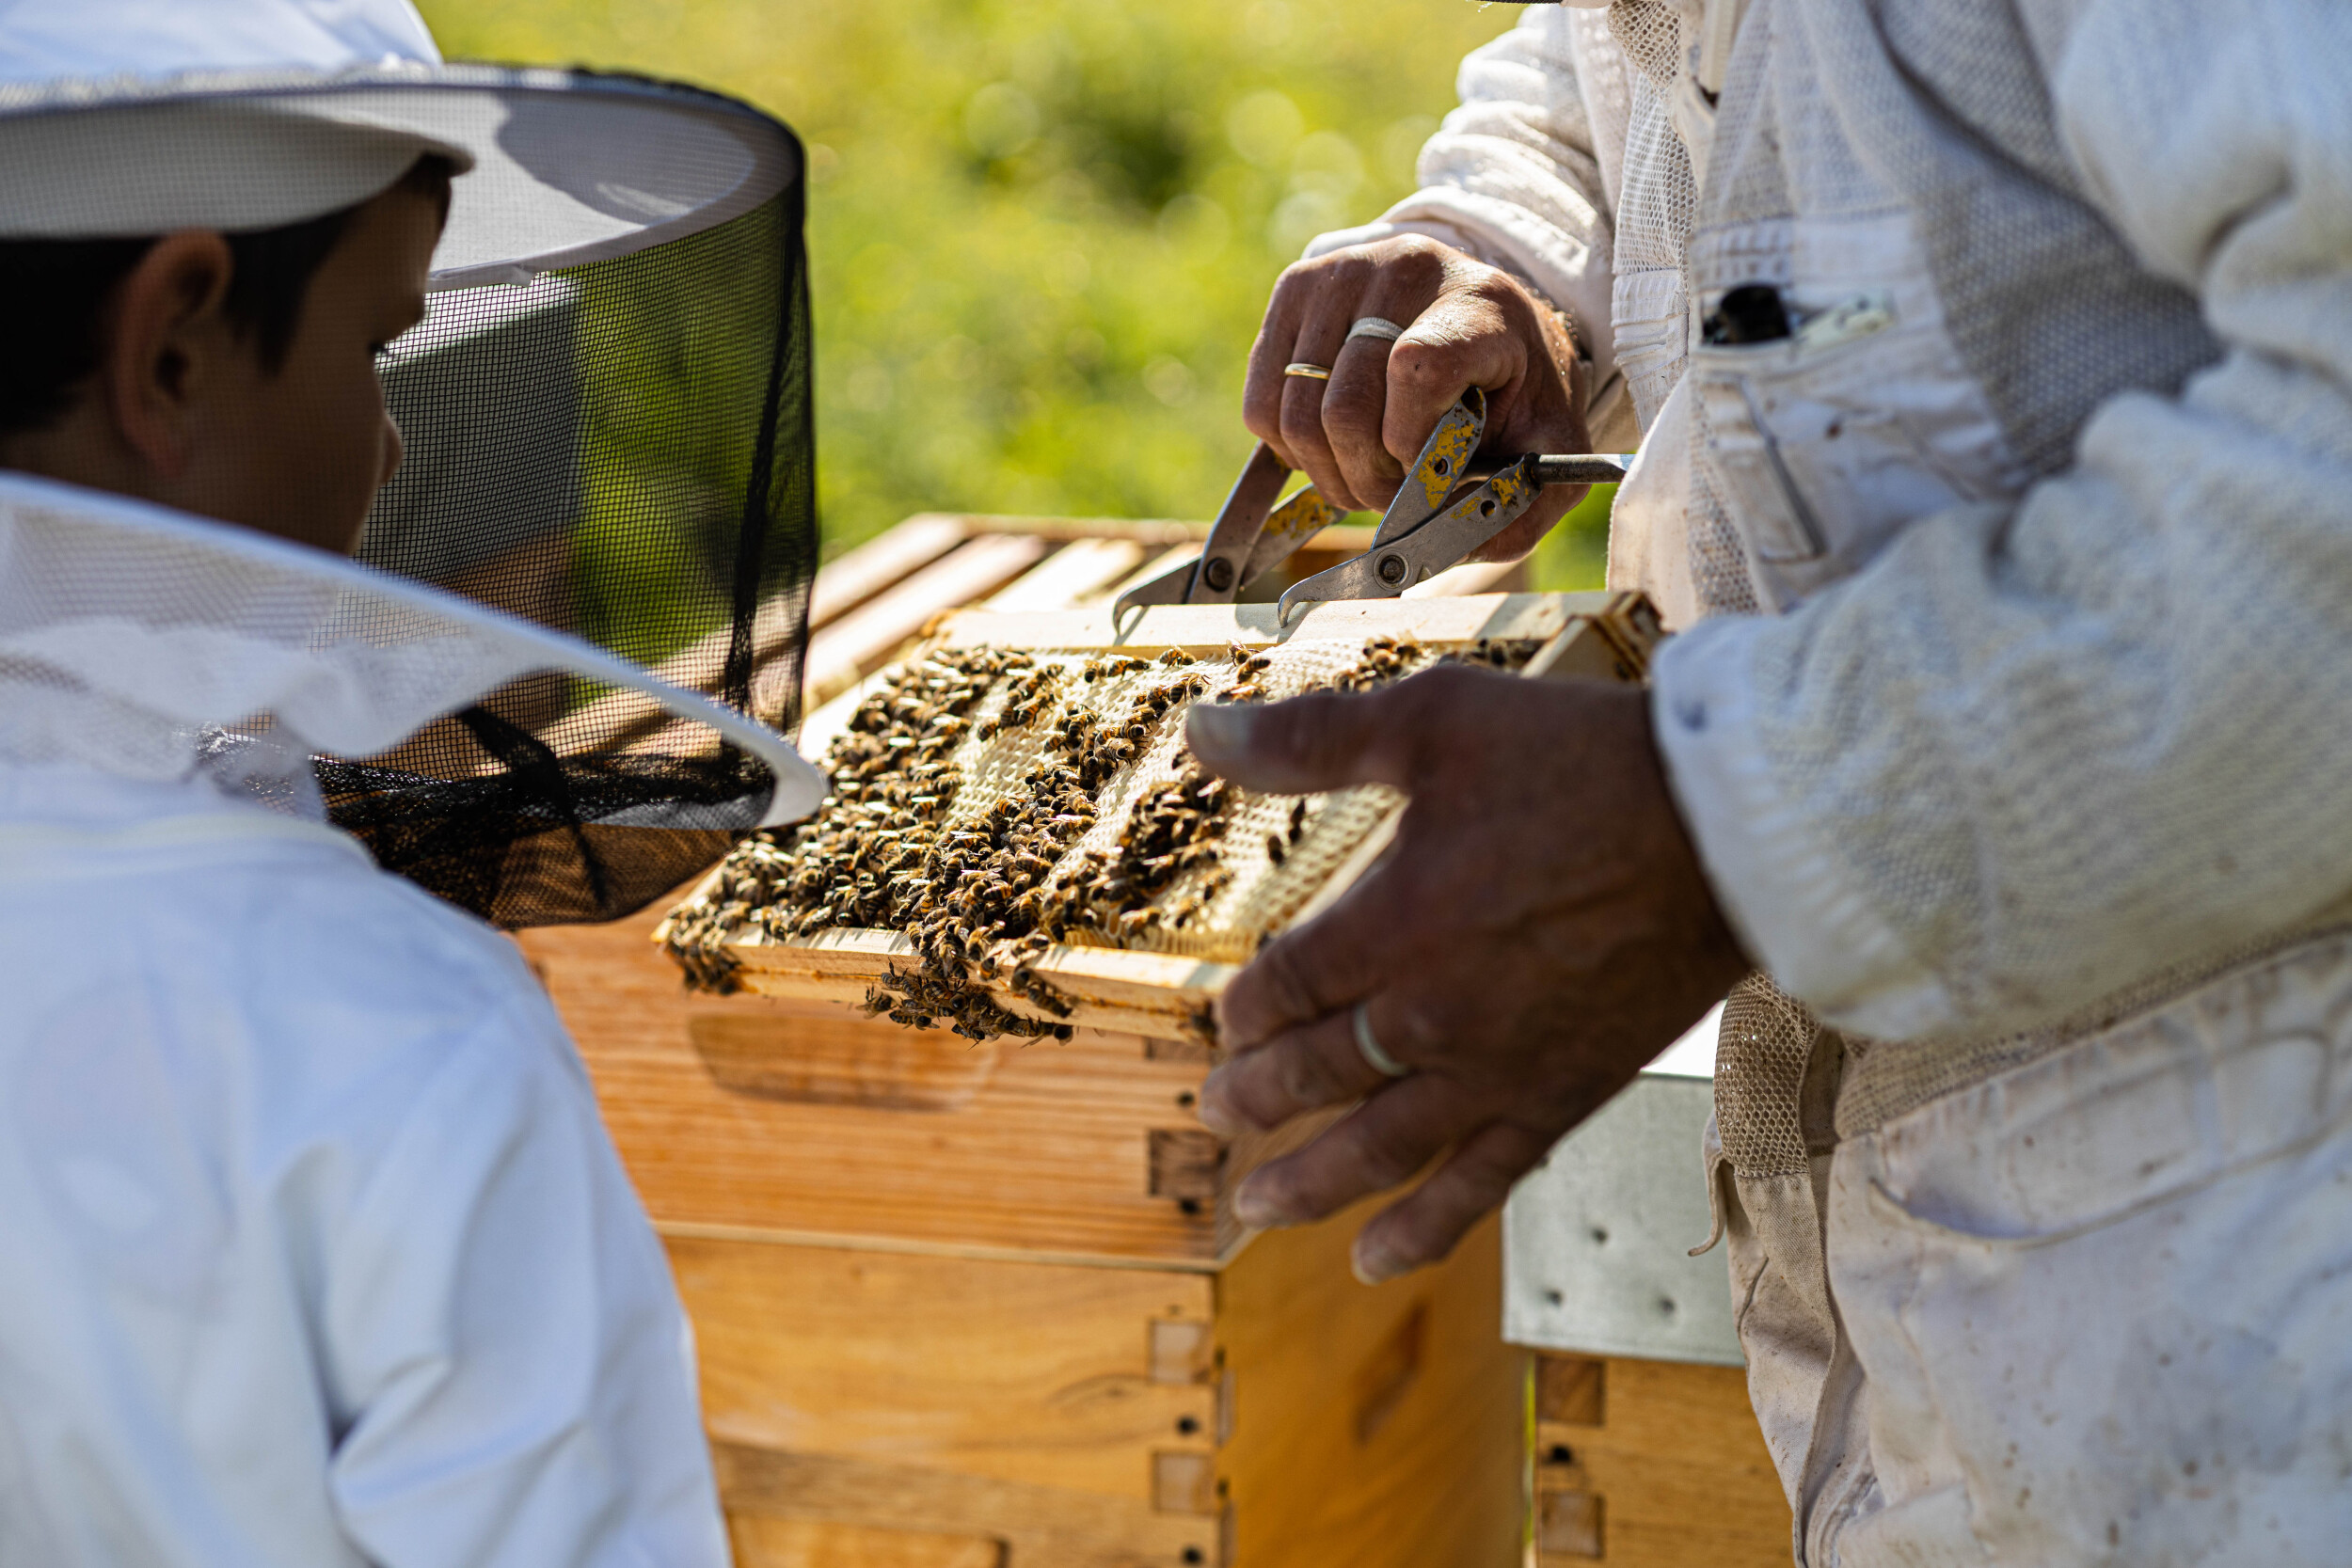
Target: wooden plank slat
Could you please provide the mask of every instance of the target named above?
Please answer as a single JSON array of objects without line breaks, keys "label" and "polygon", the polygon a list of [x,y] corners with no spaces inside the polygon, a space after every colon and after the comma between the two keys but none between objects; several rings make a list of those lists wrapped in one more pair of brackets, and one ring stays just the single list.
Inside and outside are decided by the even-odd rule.
[{"label": "wooden plank slat", "polygon": [[[1035,536],[999,534],[976,537],[811,636],[803,675],[803,689],[810,705],[826,701],[892,657],[899,648],[942,611],[980,598],[1026,571],[1052,548],[1050,541]],[[775,705],[755,692],[755,711],[771,711]]]},{"label": "wooden plank slat", "polygon": [[969,534],[1023,534],[1057,542],[1106,537],[1131,537],[1146,546],[1163,547],[1206,537],[1210,526],[1207,522],[1161,518],[1126,519],[952,513],[913,514],[906,522],[943,520],[962,528]]},{"label": "wooden plank slat", "polygon": [[1132,572],[1147,554],[1146,546],[1136,540],[1083,538],[1067,543],[1025,574],[986,600],[984,607],[1000,613],[1074,607]]},{"label": "wooden plank slat", "polygon": [[[966,531],[954,518],[918,515],[820,569],[809,592],[807,623],[812,633],[962,543]],[[567,719],[562,725],[563,751],[579,753],[641,740],[667,724],[666,710],[645,694],[632,690],[611,692]],[[714,689],[732,633],[721,626],[663,661],[654,673],[674,685],[707,693]],[[784,652],[794,629],[794,602],[787,595],[761,604],[755,615],[752,636],[754,668],[768,664]],[[759,711],[777,712],[772,705]]]},{"label": "wooden plank slat", "polygon": [[[564,754],[580,754],[621,745],[642,745],[658,733],[671,729],[669,711],[646,693],[627,689],[609,692],[543,733]],[[724,627],[707,635],[667,660],[654,672],[660,678],[684,689],[710,693],[718,686],[730,634]],[[789,637],[790,601],[778,598],[758,608],[754,626],[755,668],[778,657]]]},{"label": "wooden plank slat", "polygon": [[936,514],[915,515],[820,567],[811,592],[809,619],[812,632],[820,628],[945,555],[970,537],[972,531],[959,518]]}]

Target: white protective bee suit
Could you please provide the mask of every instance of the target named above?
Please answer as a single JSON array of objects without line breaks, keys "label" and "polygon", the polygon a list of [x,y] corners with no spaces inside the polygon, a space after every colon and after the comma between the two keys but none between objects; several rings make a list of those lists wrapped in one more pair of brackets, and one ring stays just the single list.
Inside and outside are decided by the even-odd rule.
[{"label": "white protective bee suit", "polygon": [[[638,694],[722,735],[775,774],[771,821],[804,813],[823,786],[780,736],[576,640],[313,549],[119,497],[0,471],[0,1563],[11,1568],[720,1568],[729,1554],[699,1417],[691,1338],[662,1251],[618,1163],[580,1062],[519,953],[486,924],[377,868],[359,842],[323,820],[311,755],[377,756],[435,719],[534,671]],[[39,183],[60,159],[105,151],[72,120],[46,145],[0,135],[0,228],[140,224],[284,223],[365,199],[429,148],[472,163],[497,149],[435,143],[372,120],[348,139],[300,134],[307,101],[197,113],[148,104],[151,184]],[[167,82],[180,67],[260,71],[304,84],[355,70],[412,85],[437,69],[430,38],[404,0],[91,3],[81,8],[0,6],[0,101],[36,75]],[[51,206],[13,199],[28,180]]]},{"label": "white protective bee suit", "polygon": [[[2328,4],[1893,0],[1621,1],[1605,8],[1542,8],[1464,63],[1461,104],[1422,154],[1422,189],[1370,228],[1325,237],[1314,249],[1420,230],[1518,273],[1573,316],[1595,358],[1597,441],[1638,420],[1643,454],[1615,506],[1612,581],[1648,588],[1684,629],[1658,660],[1654,717],[1672,784],[1723,907],[1766,971],[1832,1027],[1752,981],[1727,1011],[1708,1151],[1756,1405],[1797,1516],[1795,1555],[1807,1564],[2343,1562],[2352,1514],[2352,12]],[[1776,290],[1793,330],[1775,341],[1706,342],[1705,321],[1747,284]]]},{"label": "white protective bee suit", "polygon": [[[0,970],[9,1000],[0,1018],[0,1562],[39,1568],[723,1564],[728,1559],[698,1415],[690,1337],[661,1251],[603,1129],[588,1079],[548,1000],[511,942],[469,915],[376,868],[359,844],[302,807],[301,750],[205,747],[206,727],[271,709],[281,732],[370,752],[523,670],[618,673],[588,649],[280,542],[118,498],[0,473]],[[407,633],[388,647],[334,629],[393,613]]]}]

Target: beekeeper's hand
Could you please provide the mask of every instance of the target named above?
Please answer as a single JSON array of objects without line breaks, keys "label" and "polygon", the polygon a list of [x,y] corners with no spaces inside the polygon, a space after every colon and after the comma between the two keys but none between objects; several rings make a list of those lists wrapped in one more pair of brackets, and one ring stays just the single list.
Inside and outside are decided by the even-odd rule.
[{"label": "beekeeper's hand", "polygon": [[[1302,793],[1376,780],[1411,796],[1391,853],[1320,916],[1270,942],[1231,985],[1218,1006],[1223,1043],[1233,1055],[1206,1081],[1200,1114],[1218,1132],[1270,1129],[1310,1110],[1363,1101],[1303,1149],[1261,1167],[1235,1193],[1234,1213],[1249,1226],[1309,1223],[1441,1162],[1427,1180],[1366,1225],[1355,1245],[1358,1275],[1375,1282],[1439,1259],[1558,1141],[1707,1011],[1750,967],[1718,909],[1668,792],[1642,690],[1596,681],[1530,681],[1456,667],[1425,673],[1375,694],[1317,694],[1270,705],[1197,705],[1186,735],[1201,762],[1248,788]],[[1359,1044],[1359,1005],[1376,1046],[1409,1073],[1386,1077]]]},{"label": "beekeeper's hand", "polygon": [[[1583,372],[1563,321],[1512,277],[1426,237],[1406,234],[1292,264],[1277,283],[1249,361],[1244,402],[1244,422],[1293,467],[1303,469],[1329,501],[1349,509],[1384,509],[1439,419],[1471,385],[1486,390],[1488,415],[1484,451],[1499,454],[1587,451]],[[1555,485],[1472,559],[1510,560],[1525,554],[1584,492],[1583,486]],[[1375,316],[1406,329],[1393,343],[1376,335],[1348,336],[1355,322]],[[1295,362],[1328,368],[1329,381],[1284,372]]]}]

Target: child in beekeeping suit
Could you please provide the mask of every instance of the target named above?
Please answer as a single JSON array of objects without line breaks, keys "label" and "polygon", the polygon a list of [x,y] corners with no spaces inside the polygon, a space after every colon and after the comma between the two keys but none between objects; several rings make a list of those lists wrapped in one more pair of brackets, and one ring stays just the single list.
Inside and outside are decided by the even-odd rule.
[{"label": "child in beekeeping suit", "polygon": [[310,751],[369,755],[526,670],[633,679],[594,650],[344,562],[402,448],[376,385],[376,354],[420,319],[453,191],[497,154],[504,101],[455,86],[406,0],[79,0],[72,6],[0,5],[0,268],[10,320],[0,366],[0,1563],[43,1568],[723,1564],[728,1553],[698,1413],[690,1338],[661,1250],[619,1166],[573,1048],[516,952],[487,927],[383,871],[302,800]]}]

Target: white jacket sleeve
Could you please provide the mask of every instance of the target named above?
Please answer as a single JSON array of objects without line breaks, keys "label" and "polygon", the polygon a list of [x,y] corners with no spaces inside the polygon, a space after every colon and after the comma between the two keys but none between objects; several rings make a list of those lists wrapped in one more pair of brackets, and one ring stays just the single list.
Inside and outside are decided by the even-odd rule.
[{"label": "white jacket sleeve", "polygon": [[2119,395],[2085,425],[2072,469],[2032,488],[2014,510],[1964,509],[1918,520],[1863,572],[1778,619],[1724,618],[1677,638],[1660,660],[1655,711],[1674,785],[1724,902],[1767,970],[1838,1024],[1883,1037],[2032,1026],[2171,967],[2211,958],[2318,914],[2352,888],[2352,9],[2313,0],[2168,8],[2160,25],[2123,0],[2091,0],[2045,48],[2058,121],[2089,189],[2145,266],[2195,291],[2226,354],[2176,396]]},{"label": "white jacket sleeve", "polygon": [[1572,318],[1580,340],[1594,356],[1593,386],[1597,395],[1614,368],[1611,345],[1611,217],[1597,130],[1579,71],[1579,53],[1608,38],[1598,13],[1533,6],[1515,28],[1464,57],[1457,83],[1460,101],[1419,155],[1420,188],[1372,224],[1320,236],[1308,246],[1309,257],[1405,232],[1426,234],[1527,278]]},{"label": "white jacket sleeve", "polygon": [[329,1479],[342,1526],[373,1562],[390,1568],[722,1568],[729,1560],[695,1395],[692,1350],[664,1258],[599,1122],[591,1089],[552,1012],[519,973],[515,1000],[485,1019],[418,1097],[331,1243],[324,1307],[328,1382],[343,1415]]}]

